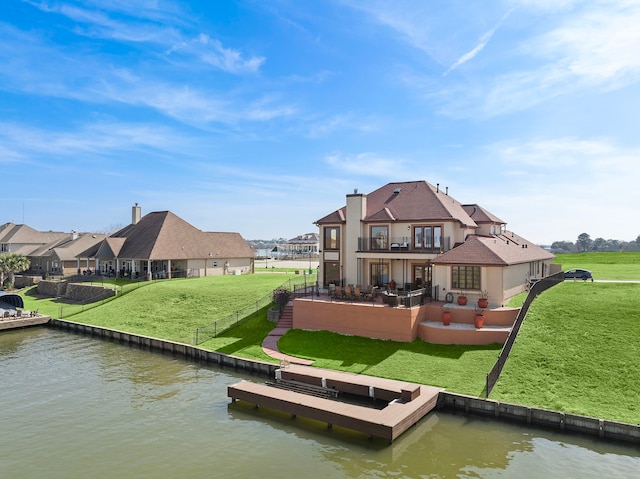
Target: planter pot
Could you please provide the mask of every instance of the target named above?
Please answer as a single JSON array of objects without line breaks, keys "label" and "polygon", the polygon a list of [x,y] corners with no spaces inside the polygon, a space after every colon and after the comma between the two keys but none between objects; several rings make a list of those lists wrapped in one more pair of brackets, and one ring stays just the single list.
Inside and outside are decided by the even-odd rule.
[{"label": "planter pot", "polygon": [[474,321],[476,329],[479,329],[483,327],[485,319],[485,316],[482,314],[476,314],[474,318]]},{"label": "planter pot", "polygon": [[458,306],[459,305],[463,306],[467,304],[467,297],[465,296],[458,296],[457,299]]},{"label": "planter pot", "polygon": [[449,326],[451,321],[452,315],[452,313],[450,312],[442,312],[442,321],[444,326]]},{"label": "planter pot", "polygon": [[482,309],[487,309],[488,307],[488,299],[486,298],[479,298],[478,301],[478,307]]}]

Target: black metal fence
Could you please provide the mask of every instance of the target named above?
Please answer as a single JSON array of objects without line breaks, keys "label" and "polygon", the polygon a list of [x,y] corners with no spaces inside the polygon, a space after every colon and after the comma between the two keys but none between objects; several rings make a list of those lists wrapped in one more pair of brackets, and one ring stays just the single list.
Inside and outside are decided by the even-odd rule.
[{"label": "black metal fence", "polygon": [[489,397],[490,393],[497,382],[514,344],[520,328],[525,319],[529,308],[534,299],[542,292],[564,281],[564,274],[562,271],[542,279],[532,284],[528,294],[517,316],[509,336],[505,342],[497,360],[491,371],[486,375],[486,397]]},{"label": "black metal fence", "polygon": [[[273,291],[249,305],[209,324],[196,329],[193,334],[193,344],[198,345],[242,324],[251,318],[261,310],[273,303]],[[300,298],[303,292],[312,287],[307,282],[307,277],[296,279],[290,279],[275,289],[285,289],[298,294]]]}]

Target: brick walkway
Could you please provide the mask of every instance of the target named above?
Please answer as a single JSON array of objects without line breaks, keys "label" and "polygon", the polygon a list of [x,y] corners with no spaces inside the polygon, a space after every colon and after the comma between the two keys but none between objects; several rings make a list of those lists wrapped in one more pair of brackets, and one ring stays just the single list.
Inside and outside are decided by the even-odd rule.
[{"label": "brick walkway", "polygon": [[291,301],[285,308],[276,328],[275,327],[265,339],[262,345],[262,350],[268,355],[282,362],[285,362],[304,365],[311,365],[314,361],[307,360],[286,355],[280,352],[277,345],[279,340],[287,331],[293,327],[293,306]]}]

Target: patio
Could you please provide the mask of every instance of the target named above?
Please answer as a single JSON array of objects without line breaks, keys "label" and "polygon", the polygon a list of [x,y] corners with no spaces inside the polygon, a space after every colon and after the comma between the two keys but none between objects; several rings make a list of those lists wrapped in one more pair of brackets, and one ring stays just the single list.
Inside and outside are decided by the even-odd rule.
[{"label": "patio", "polygon": [[[317,296],[293,299],[293,327],[298,329],[313,330],[326,330],[342,334],[405,342],[411,342],[418,338],[430,343],[441,344],[481,344],[504,343],[517,316],[519,308],[495,307],[484,310],[485,321],[483,328],[476,328],[474,323],[475,305],[460,306],[456,304],[439,301],[429,302],[429,298],[423,298],[423,304],[412,304],[410,296],[397,295],[397,304],[389,301],[389,297],[382,293],[375,294],[368,297],[345,296],[344,298],[321,291]],[[452,314],[451,324],[444,327],[441,317],[445,306]]]}]

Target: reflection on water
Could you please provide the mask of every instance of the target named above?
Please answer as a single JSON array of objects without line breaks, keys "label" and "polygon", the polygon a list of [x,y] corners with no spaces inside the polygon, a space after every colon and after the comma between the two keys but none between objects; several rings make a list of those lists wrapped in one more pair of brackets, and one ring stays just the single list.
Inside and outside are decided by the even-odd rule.
[{"label": "reflection on water", "polygon": [[325,478],[410,477],[634,477],[640,468],[640,449],[636,446],[614,445],[574,436],[567,436],[459,415],[432,413],[389,446],[384,440],[369,440],[361,434],[309,420],[237,402],[230,404],[225,388],[241,379],[259,381],[263,378],[190,363],[175,358],[78,335],[45,329],[31,329],[0,334],[0,478],[123,478],[188,477],[263,477],[298,478],[312,475]]}]

